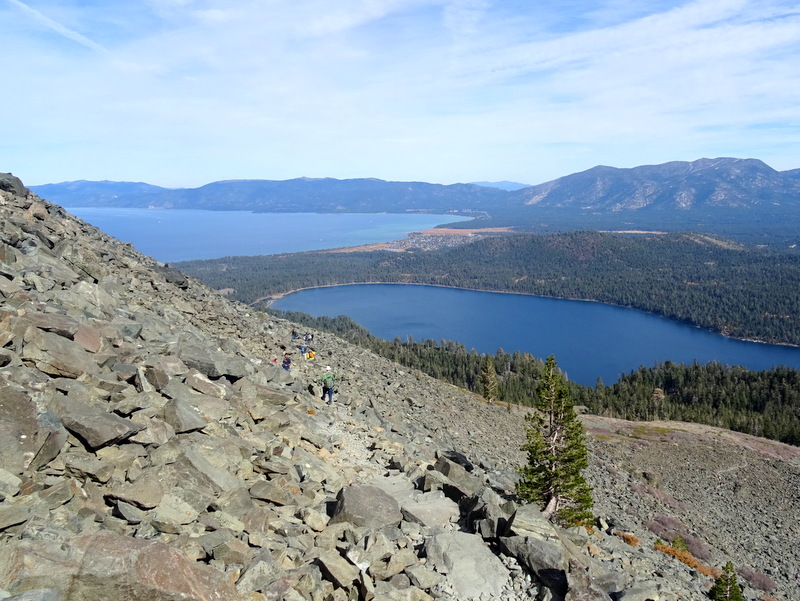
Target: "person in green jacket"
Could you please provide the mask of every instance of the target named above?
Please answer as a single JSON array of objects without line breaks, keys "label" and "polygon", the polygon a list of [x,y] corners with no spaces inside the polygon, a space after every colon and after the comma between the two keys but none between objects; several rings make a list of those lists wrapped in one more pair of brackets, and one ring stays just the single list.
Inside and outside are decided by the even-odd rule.
[{"label": "person in green jacket", "polygon": [[322,400],[328,399],[326,400],[328,405],[332,404],[334,389],[336,382],[336,378],[330,366],[326,366],[321,380],[322,386]]}]

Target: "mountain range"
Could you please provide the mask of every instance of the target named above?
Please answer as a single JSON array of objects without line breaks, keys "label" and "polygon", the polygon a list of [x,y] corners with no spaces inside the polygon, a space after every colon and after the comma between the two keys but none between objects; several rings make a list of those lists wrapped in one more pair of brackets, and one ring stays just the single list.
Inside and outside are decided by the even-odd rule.
[{"label": "mountain range", "polygon": [[522,189],[511,195],[515,203],[533,207],[567,208],[596,211],[634,211],[651,209],[688,211],[693,209],[744,208],[754,209],[760,206],[785,206],[796,207],[800,202],[800,170],[778,172],[759,160],[751,159],[717,158],[622,169],[600,166],[539,185]]},{"label": "mountain range", "polygon": [[478,218],[481,226],[504,226],[520,230],[607,229],[695,229],[736,234],[768,230],[791,240],[800,214],[800,169],[779,172],[757,159],[724,158],[704,159],[689,162],[681,161],[627,168],[599,166],[534,186],[519,187],[507,181],[494,184],[487,182],[445,185],[420,182],[397,182],[372,179],[301,178],[286,180],[232,180],[215,182],[196,188],[168,189],[144,183],[101,181],[76,181],[30,187],[33,192],[50,201],[68,207],[129,207],[175,209],[242,210],[265,212],[390,212],[423,212],[468,215]]}]

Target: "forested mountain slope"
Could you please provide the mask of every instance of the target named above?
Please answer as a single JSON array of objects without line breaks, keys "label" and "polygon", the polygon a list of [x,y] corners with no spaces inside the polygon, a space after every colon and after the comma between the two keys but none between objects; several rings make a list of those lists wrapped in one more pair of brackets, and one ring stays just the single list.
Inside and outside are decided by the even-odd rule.
[{"label": "forested mountain slope", "polygon": [[232,289],[234,297],[246,303],[299,288],[360,282],[417,283],[483,290],[512,292],[573,299],[588,299],[639,309],[734,337],[776,343],[800,344],[800,254],[794,251],[775,251],[730,243],[719,238],[695,234],[629,236],[595,232],[575,232],[562,234],[497,236],[461,246],[433,251],[403,252],[316,252],[254,257],[229,257],[215,260],[183,262],[175,266],[217,288]]}]

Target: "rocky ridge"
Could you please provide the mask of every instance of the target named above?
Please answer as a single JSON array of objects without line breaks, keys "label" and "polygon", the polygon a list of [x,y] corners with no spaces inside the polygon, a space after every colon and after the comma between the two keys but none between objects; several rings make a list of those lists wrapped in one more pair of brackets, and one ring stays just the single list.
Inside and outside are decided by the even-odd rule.
[{"label": "rocky ridge", "polygon": [[[706,565],[719,566],[729,559],[747,569],[747,598],[797,598],[799,462],[796,448],[689,424],[637,424],[584,415],[592,458],[588,476],[595,489],[597,524],[593,529],[561,530],[544,521],[536,508],[513,501],[514,466],[522,463],[523,412],[486,404],[482,399],[382,359],[324,333],[315,331],[316,359],[308,362],[295,353],[291,370],[282,370],[276,361],[295,346],[289,333],[295,326],[230,301],[199,282],[150,259],[30,193],[16,177],[0,174],[0,542],[0,597],[23,600],[352,600],[502,599],[663,601],[705,598],[712,579],[653,548],[653,541],[681,534]],[[318,381],[326,364],[341,378],[334,406],[322,404]]]}]

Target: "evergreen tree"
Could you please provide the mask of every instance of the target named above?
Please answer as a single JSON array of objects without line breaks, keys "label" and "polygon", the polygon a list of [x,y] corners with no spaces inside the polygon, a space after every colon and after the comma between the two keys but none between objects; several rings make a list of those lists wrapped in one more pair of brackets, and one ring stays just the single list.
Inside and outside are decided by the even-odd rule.
[{"label": "evergreen tree", "polygon": [[484,360],[481,369],[481,381],[483,389],[483,395],[486,400],[491,403],[496,403],[499,399],[499,390],[496,370],[494,361],[492,357],[487,355]]},{"label": "evergreen tree", "polygon": [[520,448],[527,453],[527,465],[516,467],[520,478],[516,485],[517,494],[525,501],[538,503],[546,517],[563,525],[574,525],[590,519],[592,502],[591,490],[581,473],[588,465],[588,455],[584,439],[583,426],[576,414],[568,385],[559,371],[554,356],[549,356],[546,361],[542,376],[539,382],[536,406],[539,412],[526,415],[526,443]]},{"label": "evergreen tree", "polygon": [[688,551],[688,548],[686,542],[680,534],[676,534],[672,542],[671,546],[675,549],[681,551]]},{"label": "evergreen tree", "polygon": [[735,570],[733,565],[729,560],[724,567],[722,575],[716,579],[714,584],[709,593],[709,597],[715,601],[745,601],[738,583]]}]

